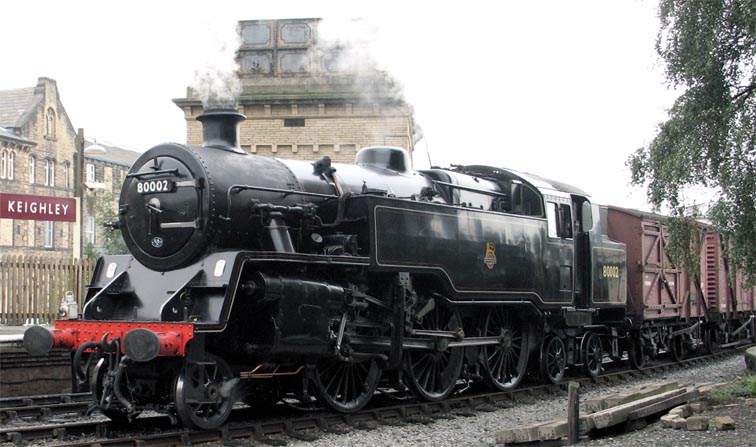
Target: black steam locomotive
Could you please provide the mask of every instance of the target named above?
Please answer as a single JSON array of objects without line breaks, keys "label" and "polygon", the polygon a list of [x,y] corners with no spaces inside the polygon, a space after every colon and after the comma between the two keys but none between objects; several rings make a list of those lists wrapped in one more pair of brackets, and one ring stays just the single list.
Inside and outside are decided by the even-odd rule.
[{"label": "black steam locomotive", "polygon": [[105,256],[97,263],[80,320],[59,320],[51,332],[37,327],[26,332],[25,343],[30,352],[45,352],[54,346],[72,348],[77,388],[91,390],[99,408],[113,420],[130,420],[147,408],[174,413],[187,425],[209,429],[224,424],[236,400],[255,405],[288,396],[309,403],[316,401],[340,412],[357,411],[369,401],[378,387],[406,388],[423,400],[446,399],[460,379],[482,380],[497,391],[517,387],[534,357],[545,377],[557,383],[568,365],[580,365],[591,375],[599,374],[605,354],[617,358],[630,348],[626,338],[626,256],[624,245],[607,238],[606,214],[579,189],[560,183],[499,168],[474,166],[413,171],[406,150],[389,147],[362,148],[354,165],[274,159],[248,154],[238,148],[238,123],[245,117],[233,111],[215,110],[202,114],[204,147],[164,143],[145,152],[132,166],[120,195],[119,224],[131,255]]}]

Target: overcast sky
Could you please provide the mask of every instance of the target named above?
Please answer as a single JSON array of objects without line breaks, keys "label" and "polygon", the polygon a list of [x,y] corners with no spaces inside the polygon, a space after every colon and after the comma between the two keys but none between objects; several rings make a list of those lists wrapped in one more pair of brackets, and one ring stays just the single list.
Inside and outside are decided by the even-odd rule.
[{"label": "overcast sky", "polygon": [[35,86],[38,76],[56,79],[64,106],[76,128],[84,128],[86,135],[140,151],[166,141],[185,142],[185,120],[171,99],[184,97],[196,74],[212,66],[229,67],[235,46],[236,23],[240,20],[323,17],[321,36],[367,40],[373,57],[402,84],[426,138],[416,146],[415,163],[418,168],[428,167],[427,145],[433,165],[484,164],[506,167],[564,181],[589,192],[597,202],[646,209],[644,191],[628,186],[627,156],[653,138],[658,123],[664,120],[675,96],[665,85],[663,66],[653,49],[658,26],[656,1],[625,0],[565,1],[481,1],[445,2],[380,0],[371,2],[311,0],[307,1],[92,1],[45,1],[5,3],[0,35],[3,48],[0,58],[0,89]]}]

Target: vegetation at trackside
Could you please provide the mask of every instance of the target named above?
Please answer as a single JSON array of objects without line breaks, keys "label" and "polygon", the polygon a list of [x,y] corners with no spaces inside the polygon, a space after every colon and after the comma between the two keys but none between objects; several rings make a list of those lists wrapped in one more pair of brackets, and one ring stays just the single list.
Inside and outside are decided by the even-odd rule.
[{"label": "vegetation at trackside", "polygon": [[715,403],[720,404],[731,402],[739,398],[756,398],[756,375],[751,375],[724,387],[714,390],[709,394],[709,398]]},{"label": "vegetation at trackside", "polygon": [[[733,265],[746,273],[752,284],[756,284],[756,0],[660,0],[659,11],[661,25],[655,49],[666,65],[666,78],[671,86],[682,91],[670,110],[668,120],[659,126],[657,135],[648,145],[637,150],[628,160],[633,184],[645,186],[649,202],[659,210],[666,207],[673,216],[673,227],[677,234],[670,254],[681,264],[695,257],[697,236],[684,233],[694,231],[696,226],[685,223],[697,218],[709,218],[725,238],[728,257]],[[714,195],[713,202],[703,205],[693,191],[695,187],[709,188]]]},{"label": "vegetation at trackside", "polygon": [[96,218],[96,226],[103,227],[102,238],[102,253],[91,244],[87,244],[84,250],[84,257],[91,258],[96,258],[103,254],[107,255],[118,254],[124,254],[128,252],[119,228],[114,228],[111,224],[118,222],[118,215],[111,205],[114,199],[113,194],[108,191],[100,198],[92,203],[92,207]]}]

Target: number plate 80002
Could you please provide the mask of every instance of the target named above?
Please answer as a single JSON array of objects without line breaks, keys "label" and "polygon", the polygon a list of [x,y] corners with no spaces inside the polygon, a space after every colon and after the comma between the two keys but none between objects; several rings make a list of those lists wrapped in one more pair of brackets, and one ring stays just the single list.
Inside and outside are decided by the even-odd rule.
[{"label": "number plate 80002", "polygon": [[141,194],[156,193],[173,192],[175,188],[175,182],[171,180],[163,179],[158,180],[140,181],[136,183],[136,188],[137,192]]}]

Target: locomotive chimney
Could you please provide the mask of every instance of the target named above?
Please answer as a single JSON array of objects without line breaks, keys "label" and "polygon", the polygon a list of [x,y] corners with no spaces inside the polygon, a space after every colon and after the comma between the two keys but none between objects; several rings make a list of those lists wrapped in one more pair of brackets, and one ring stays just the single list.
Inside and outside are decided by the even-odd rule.
[{"label": "locomotive chimney", "polygon": [[239,141],[239,133],[240,123],[246,119],[244,115],[239,113],[232,109],[213,109],[207,110],[196,118],[203,126],[203,146],[205,147],[225,150],[240,153],[246,153],[240,148]]}]

